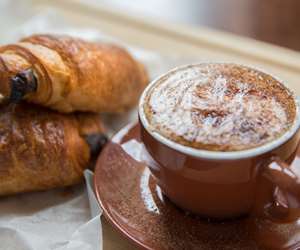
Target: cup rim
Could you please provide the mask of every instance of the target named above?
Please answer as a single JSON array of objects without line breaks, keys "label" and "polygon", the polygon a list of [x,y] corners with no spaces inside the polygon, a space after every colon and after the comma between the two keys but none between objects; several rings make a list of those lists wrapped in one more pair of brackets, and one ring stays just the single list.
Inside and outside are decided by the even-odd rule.
[{"label": "cup rim", "polygon": [[[152,136],[159,142],[167,146],[172,149],[195,158],[201,158],[215,160],[232,160],[239,159],[248,158],[260,155],[269,152],[283,144],[287,141],[296,133],[300,126],[300,117],[299,113],[300,107],[300,98],[296,96],[284,82],[276,76],[258,68],[239,63],[225,62],[201,62],[199,63],[188,64],[176,67],[157,77],[149,83],[143,92],[139,100],[138,109],[138,114],[141,124],[148,133]],[[150,128],[150,125],[146,117],[144,110],[144,100],[148,93],[156,83],[158,81],[162,78],[171,73],[178,70],[199,65],[206,63],[222,64],[226,63],[246,67],[256,70],[269,75],[281,84],[289,91],[291,95],[294,100],[296,108],[296,112],[294,120],[292,126],[282,135],[278,138],[269,142],[254,148],[244,150],[234,151],[213,151],[198,149],[192,147],[186,146],[174,141],[167,138]]]}]

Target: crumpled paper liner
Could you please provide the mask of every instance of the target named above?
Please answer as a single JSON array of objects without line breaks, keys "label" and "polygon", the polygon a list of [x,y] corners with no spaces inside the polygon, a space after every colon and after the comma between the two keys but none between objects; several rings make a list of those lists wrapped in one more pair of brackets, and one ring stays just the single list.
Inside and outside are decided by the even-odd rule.
[{"label": "crumpled paper liner", "polygon": [[102,241],[101,224],[100,219],[101,211],[92,191],[92,181],[93,173],[86,169],[85,174],[87,188],[83,185],[64,189],[33,193],[1,198],[0,203],[0,249],[7,250],[53,250],[95,250],[102,249]]}]

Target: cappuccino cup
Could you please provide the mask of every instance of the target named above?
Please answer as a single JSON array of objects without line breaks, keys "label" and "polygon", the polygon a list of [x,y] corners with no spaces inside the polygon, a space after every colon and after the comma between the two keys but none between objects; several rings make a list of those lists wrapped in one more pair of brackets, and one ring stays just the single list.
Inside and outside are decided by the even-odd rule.
[{"label": "cappuccino cup", "polygon": [[259,180],[263,176],[271,181],[277,188],[300,194],[298,178],[289,165],[295,157],[299,142],[300,135],[299,102],[292,92],[284,83],[273,76],[260,70],[242,65],[230,63],[200,63],[176,68],[159,77],[150,83],[141,96],[139,104],[139,121],[141,129],[141,140],[155,164],[148,166],[152,174],[162,191],[174,204],[183,209],[209,218],[220,219],[234,218],[250,213],[254,206],[258,194]]}]

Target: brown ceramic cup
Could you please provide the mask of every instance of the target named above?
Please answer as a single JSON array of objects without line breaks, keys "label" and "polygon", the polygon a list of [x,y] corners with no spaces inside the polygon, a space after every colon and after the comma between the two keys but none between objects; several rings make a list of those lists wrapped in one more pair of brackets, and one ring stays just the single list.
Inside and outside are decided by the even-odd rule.
[{"label": "brown ceramic cup", "polygon": [[151,129],[144,112],[144,101],[148,92],[162,76],[152,82],[145,90],[140,99],[139,108],[139,121],[141,128],[141,139],[144,144],[146,149],[155,162],[149,166],[151,172],[165,195],[173,202],[181,208],[206,217],[218,219],[222,219],[238,217],[249,213],[253,207],[256,200],[256,196],[261,190],[257,190],[259,178],[263,175],[270,179],[277,186],[285,190],[287,189],[299,195],[300,193],[298,178],[293,171],[289,168],[289,164],[295,157],[300,137],[299,124],[300,124],[299,113],[299,101],[294,97],[297,109],[296,115],[293,124],[287,132],[280,137],[271,142],[255,148],[246,150],[230,152],[221,152],[202,150],[185,146],[170,140]]}]

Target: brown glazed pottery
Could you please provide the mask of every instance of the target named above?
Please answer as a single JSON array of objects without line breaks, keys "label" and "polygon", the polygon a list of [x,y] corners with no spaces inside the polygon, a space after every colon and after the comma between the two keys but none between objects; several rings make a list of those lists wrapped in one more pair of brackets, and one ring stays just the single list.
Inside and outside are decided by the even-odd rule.
[{"label": "brown glazed pottery", "polygon": [[148,85],[140,99],[139,110],[139,121],[141,128],[141,139],[144,144],[146,149],[156,163],[155,167],[149,166],[150,170],[162,191],[168,198],[181,208],[206,217],[217,219],[235,218],[249,213],[254,206],[257,196],[255,194],[260,192],[257,185],[261,175],[268,176],[280,188],[289,192],[295,192],[300,195],[300,187],[296,176],[289,168],[287,163],[292,161],[296,153],[300,137],[299,126],[300,121],[298,100],[295,97],[295,102],[297,107],[295,120],[293,124],[287,132],[280,137],[264,145],[252,149],[230,152],[221,152],[202,150],[185,146],[170,140],[153,130],[149,124],[144,111],[144,104],[147,94],[164,75]]},{"label": "brown glazed pottery", "polygon": [[[249,216],[233,220],[217,222],[191,214],[175,206],[162,192],[146,165],[134,159],[140,154],[140,145],[142,145],[140,138],[140,129],[138,125],[129,125],[116,134],[104,149],[98,160],[95,172],[95,190],[99,201],[103,209],[104,216],[123,234],[137,244],[138,249],[151,249],[156,250],[179,249],[197,250],[236,249],[250,250],[261,249],[300,249],[300,220],[296,219],[291,222],[278,222],[265,218]],[[228,209],[224,211],[237,214],[244,211],[235,209],[234,205],[247,210],[250,205],[246,200],[241,206],[237,201],[242,200],[251,199],[253,185],[251,176],[255,174],[250,160],[237,160],[231,168],[227,160],[212,163],[208,160],[209,166],[223,168],[223,162],[226,180],[231,180],[228,176],[233,175],[233,180],[238,177],[238,172],[233,168],[243,168],[246,173],[242,172],[240,174],[244,183],[229,184],[233,187],[225,187],[225,183],[218,188],[210,186],[218,195],[215,202],[202,191],[204,201]],[[173,186],[180,194],[193,188],[193,184],[183,182],[181,177],[174,176],[180,179],[176,186],[174,181],[170,181]],[[261,181],[258,186],[263,191],[269,190],[273,192],[274,185],[267,176],[261,175]],[[297,148],[291,139],[280,151],[282,156],[293,158],[292,153],[288,153],[288,147]],[[299,173],[300,156],[297,156],[290,166],[291,171]],[[208,206],[202,207],[199,201],[198,206],[219,215],[217,207],[210,210]],[[195,190],[187,194],[191,197],[197,194]],[[232,191],[237,194],[229,195],[228,191]],[[215,196],[212,191],[208,191],[210,195]],[[235,203],[230,205],[227,199]],[[261,159],[253,159],[254,163]],[[163,151],[162,145],[157,145]],[[131,155],[127,153],[129,147]],[[166,170],[161,173],[166,175]],[[167,179],[172,176],[168,174]],[[126,148],[126,144],[131,146]]]}]

